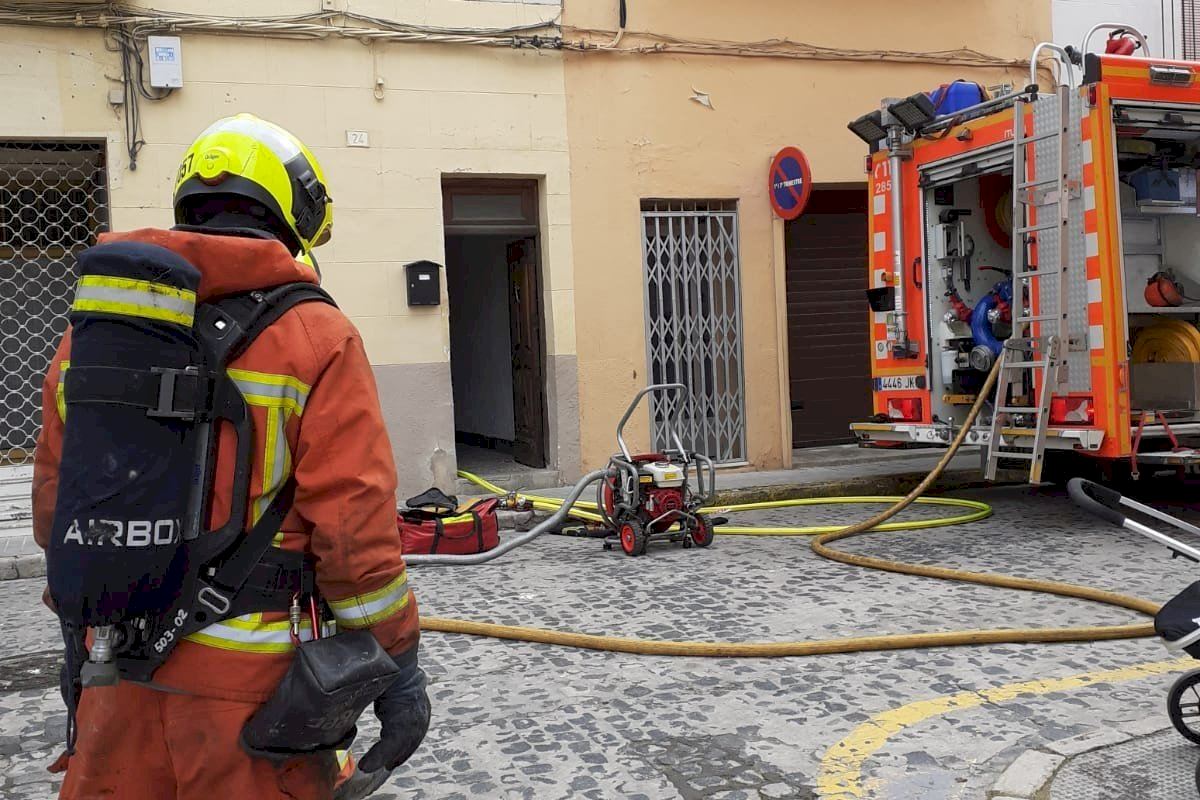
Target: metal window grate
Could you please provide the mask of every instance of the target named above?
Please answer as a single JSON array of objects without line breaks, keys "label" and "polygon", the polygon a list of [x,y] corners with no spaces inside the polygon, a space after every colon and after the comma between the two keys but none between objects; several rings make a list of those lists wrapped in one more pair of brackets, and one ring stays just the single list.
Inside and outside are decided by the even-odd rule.
[{"label": "metal window grate", "polygon": [[[729,200],[654,200],[642,202],[647,357],[651,383],[680,382],[688,388],[679,413],[680,433],[687,447],[707,454],[720,464],[746,460],[737,203]],[[665,446],[661,423],[669,409],[669,398],[651,398],[651,434],[656,450]]]},{"label": "metal window grate", "polygon": [[103,142],[22,141],[0,140],[0,467],[29,461],[41,424],[41,381],[65,328],[74,289],[74,255],[91,244],[108,225],[108,201]]},{"label": "metal window grate", "polygon": [[1182,59],[1190,61],[1200,59],[1200,2],[1196,0],[1180,0],[1181,26],[1180,36],[1182,45]]}]

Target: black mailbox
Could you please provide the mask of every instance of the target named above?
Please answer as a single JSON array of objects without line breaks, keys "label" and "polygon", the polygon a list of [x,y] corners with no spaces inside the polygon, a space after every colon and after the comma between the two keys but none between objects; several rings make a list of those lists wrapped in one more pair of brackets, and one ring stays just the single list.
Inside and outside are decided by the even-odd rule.
[{"label": "black mailbox", "polygon": [[408,306],[435,306],[440,304],[440,284],[439,275],[440,265],[430,261],[422,260],[405,265],[407,284]]}]

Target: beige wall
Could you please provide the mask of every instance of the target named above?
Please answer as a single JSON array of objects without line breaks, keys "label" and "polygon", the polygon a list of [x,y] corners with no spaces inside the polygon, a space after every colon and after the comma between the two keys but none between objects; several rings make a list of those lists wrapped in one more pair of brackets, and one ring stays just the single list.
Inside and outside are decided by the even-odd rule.
[{"label": "beige wall", "polygon": [[[787,366],[778,344],[785,321],[778,312],[777,237],[782,235],[768,206],[766,174],[770,158],[783,145],[797,145],[807,153],[816,183],[862,181],[865,146],[844,128],[848,121],[877,107],[881,97],[905,95],[960,77],[981,81],[1024,83],[1019,70],[977,69],[941,65],[721,57],[709,55],[590,52],[565,54],[567,114],[571,155],[582,455],[585,468],[596,466],[614,449],[612,429],[629,398],[646,380],[639,211],[641,198],[738,199],[739,213],[748,458],[755,468],[775,468],[784,464],[788,401],[779,371]],[[1049,37],[1049,0],[1014,0],[967,3],[937,0],[894,14],[895,4],[872,0],[836,4],[803,0],[758,0],[734,6],[718,0],[679,0],[675,2],[632,2],[621,48],[647,44],[637,31],[696,38],[749,41],[782,38],[830,47],[922,51],[968,47],[1012,59],[1027,58],[1035,43]],[[564,21],[568,27],[612,30],[616,25],[616,4],[567,0]],[[709,95],[712,109],[689,99],[695,91]],[[646,415],[641,414],[635,438],[645,441]],[[594,34],[594,41],[608,43],[612,38]]]},{"label": "beige wall", "polygon": [[[441,185],[443,174],[536,177],[541,188],[547,355],[569,357],[575,354],[571,217],[562,58],[558,52],[443,44],[379,43],[369,47],[355,40],[284,40],[181,33],[185,86],[161,102],[141,101],[144,145],[135,172],[128,167],[122,112],[108,104],[108,88],[119,85],[120,61],[105,49],[101,31],[0,26],[0,86],[6,110],[0,116],[0,137],[93,137],[106,138],[113,227],[169,226],[173,178],[184,148],[217,117],[248,111],[285,126],[306,142],[323,164],[335,203],[334,240],[317,251],[325,284],[362,333],[382,386],[402,474],[411,466],[410,489],[423,490],[435,474],[445,480],[447,457],[454,449],[449,383],[448,305],[431,308],[408,308],[402,265],[422,258],[445,264]],[[441,0],[355,0],[354,11],[407,22],[447,26],[503,26],[552,19],[560,11],[554,4]],[[245,2],[155,2],[163,10],[242,15],[252,12]],[[274,0],[253,4],[256,15],[296,13],[296,3]],[[368,130],[370,148],[346,148],[346,129]],[[381,98],[375,96],[376,79],[383,80]]]}]

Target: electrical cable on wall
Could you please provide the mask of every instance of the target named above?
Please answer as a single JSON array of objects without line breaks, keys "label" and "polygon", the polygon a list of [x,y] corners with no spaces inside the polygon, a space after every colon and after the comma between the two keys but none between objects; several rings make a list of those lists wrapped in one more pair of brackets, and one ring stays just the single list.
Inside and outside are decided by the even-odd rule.
[{"label": "electrical cable on wall", "polygon": [[862,49],[823,46],[781,38],[747,42],[727,40],[686,39],[658,33],[626,31],[624,35],[646,40],[646,44],[615,48],[604,42],[612,40],[615,31],[568,27],[563,32],[586,37],[582,39],[564,39],[563,49],[604,51],[648,54],[679,53],[750,57],[763,57],[842,61],[893,61],[911,63],[929,63],[981,67],[1012,67],[1028,69],[1029,60],[1007,58],[968,48],[934,51],[921,51]]},{"label": "electrical cable on wall", "polygon": [[327,11],[296,15],[253,17],[227,17],[162,11],[121,3],[104,2],[96,3],[14,2],[0,2],[0,24],[26,25],[44,27],[99,28],[121,27],[136,38],[163,31],[255,36],[263,38],[342,39],[449,43],[518,48],[558,49],[561,45],[558,29],[558,18],[526,24],[493,28],[447,27],[407,24],[347,11]]},{"label": "electrical cable on wall", "polygon": [[[1028,61],[997,56],[968,48],[934,51],[826,47],[782,38],[750,42],[680,38],[662,34],[626,31],[623,24],[618,31],[560,27],[559,18],[522,25],[495,28],[443,27],[403,23],[348,11],[326,11],[295,15],[252,17],[227,17],[167,12],[114,2],[19,2],[0,0],[0,24],[105,29],[120,25],[136,38],[162,31],[254,36],[259,38],[352,39],[363,41],[442,43],[497,47],[642,54],[672,53],[738,57],[756,57],[809,60],[923,63],[953,66],[1028,69]],[[646,44],[622,44],[623,37],[632,37]],[[565,29],[573,38],[562,37]]]},{"label": "electrical cable on wall", "polygon": [[155,101],[162,100],[174,91],[169,88],[160,92],[149,86],[146,81],[144,61],[138,39],[122,27],[114,26],[107,29],[105,47],[111,52],[119,52],[121,56],[126,141],[130,171],[136,171],[138,155],[145,143],[141,136],[140,99]]}]

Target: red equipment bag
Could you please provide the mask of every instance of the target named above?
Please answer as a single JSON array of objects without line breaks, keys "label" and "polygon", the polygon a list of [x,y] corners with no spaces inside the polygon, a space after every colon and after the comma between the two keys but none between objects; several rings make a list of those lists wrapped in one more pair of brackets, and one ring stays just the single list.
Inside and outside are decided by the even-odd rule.
[{"label": "red equipment bag", "polygon": [[500,502],[498,498],[485,498],[460,511],[456,511],[454,503],[421,503],[428,494],[407,501],[408,508],[399,511],[397,520],[404,554],[434,554],[469,555],[491,550],[499,544],[497,508]]}]

